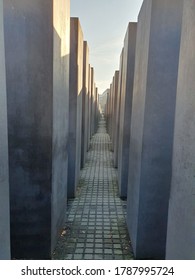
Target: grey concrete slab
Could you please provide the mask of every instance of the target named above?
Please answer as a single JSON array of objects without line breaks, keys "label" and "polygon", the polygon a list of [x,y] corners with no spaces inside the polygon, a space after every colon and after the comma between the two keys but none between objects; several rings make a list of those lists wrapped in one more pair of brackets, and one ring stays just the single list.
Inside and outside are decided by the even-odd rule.
[{"label": "grey concrete slab", "polygon": [[105,113],[106,111],[107,95],[109,90],[107,89],[101,94],[99,94],[99,103],[101,107],[103,112]]},{"label": "grey concrete slab", "polygon": [[123,60],[123,50],[122,50],[120,58],[119,78],[118,91],[116,105],[116,126],[114,138],[115,139],[114,148],[114,167],[117,168],[118,166],[118,152],[119,134],[119,129],[120,117],[121,99],[122,80],[123,75],[122,77]]},{"label": "grey concrete slab", "polygon": [[122,77],[121,99],[120,110],[119,136],[118,149],[118,172],[119,192],[120,197],[127,197],[128,174],[129,160],[130,133],[130,129],[132,108],[133,88],[134,78],[135,56],[136,37],[137,27],[137,23],[129,23],[126,34],[124,42],[123,62]]},{"label": "grey concrete slab", "polygon": [[107,126],[108,134],[111,135],[112,127],[112,120],[111,122],[112,116],[112,94],[113,88],[112,90],[113,86],[113,83],[111,83],[110,86],[109,96],[108,103],[108,113]]},{"label": "grey concrete slab", "polygon": [[82,119],[82,101],[83,79],[83,35],[79,20],[78,18],[71,18],[70,23],[70,85],[69,111],[69,140],[68,163],[68,197],[70,198],[75,196],[76,188],[78,184],[79,176],[81,165],[81,141]]},{"label": "grey concrete slab", "polygon": [[95,83],[95,79],[94,68],[92,68],[91,79],[91,138],[94,135],[95,131],[95,93],[96,95],[95,91],[96,87]]},{"label": "grey concrete slab", "polygon": [[91,95],[90,93],[91,99],[91,103],[90,118],[90,140],[93,135],[94,131],[94,69],[92,66],[91,71]]},{"label": "grey concrete slab", "polygon": [[112,144],[113,150],[114,152],[115,142],[116,140],[115,135],[117,120],[117,109],[118,93],[119,77],[119,71],[115,71],[114,79],[113,92],[113,104],[112,121]]},{"label": "grey concrete slab", "polygon": [[67,190],[67,162],[68,116],[69,74],[69,1],[48,1],[46,6],[41,0],[33,1],[6,0],[4,4],[4,15],[6,62],[7,97],[8,105],[9,161],[9,171],[11,202],[11,249],[13,258],[49,259],[65,217]]},{"label": "grey concrete slab", "polygon": [[5,260],[10,259],[10,217],[9,196],[9,190],[8,157],[8,144],[7,121],[7,108],[6,89],[5,66],[5,56],[4,41],[3,18],[3,1],[1,0],[0,3],[0,74],[1,72],[0,79],[0,206],[1,204],[0,216],[0,260]]},{"label": "grey concrete slab", "polygon": [[86,155],[88,148],[88,142],[87,144],[88,138],[88,119],[89,111],[88,113],[89,107],[89,62],[89,50],[88,45],[86,41],[84,41],[83,54],[83,82],[82,109],[82,134],[81,153],[81,168],[83,168],[85,164],[86,159]]},{"label": "grey concrete slab", "polygon": [[88,143],[87,147],[89,151],[90,144],[91,134],[91,77],[92,69],[91,71],[91,66],[89,63],[89,77],[88,84],[89,82],[88,87],[89,91],[88,98],[89,98],[88,103],[89,107],[88,108],[88,138],[87,143]]},{"label": "grey concrete slab", "polygon": [[134,251],[136,258],[141,259],[164,259],[165,255],[167,224],[168,203],[170,191],[173,133],[175,114],[175,105],[178,69],[183,4],[183,0],[164,1],[158,0],[145,0],[142,7],[139,17],[138,22],[135,75],[134,85],[131,129],[130,150],[129,179],[128,196],[128,212],[127,221]]},{"label": "grey concrete slab", "polygon": [[169,208],[166,252],[166,259],[178,260],[195,260],[195,244],[194,240],[195,232],[195,223],[194,219],[195,215],[195,203],[194,196],[195,176],[194,172],[195,154],[195,105],[195,82],[194,78],[195,68],[195,0],[188,0],[184,2],[184,8],[182,28],[180,56],[177,91],[175,125],[172,170],[172,178],[171,191],[169,203]]},{"label": "grey concrete slab", "polygon": [[99,120],[101,116],[100,112],[100,108],[99,97],[98,89],[96,86],[96,95],[95,110],[95,133],[97,132],[98,128]]}]

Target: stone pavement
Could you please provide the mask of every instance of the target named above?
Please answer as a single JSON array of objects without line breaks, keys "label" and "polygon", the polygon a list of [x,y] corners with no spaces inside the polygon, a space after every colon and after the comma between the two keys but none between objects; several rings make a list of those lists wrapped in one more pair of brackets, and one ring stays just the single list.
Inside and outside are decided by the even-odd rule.
[{"label": "stone pavement", "polygon": [[106,132],[104,117],[102,116],[99,125],[98,131],[92,138],[84,169],[82,169],[76,198],[68,201],[67,221],[63,230],[55,251],[53,255],[53,259],[80,260],[96,260],[101,259],[110,260],[133,259],[133,255],[128,234],[125,218],[126,214],[126,201],[122,201],[119,197],[118,192],[117,171],[113,166],[113,153],[111,150],[111,144],[109,135]]}]

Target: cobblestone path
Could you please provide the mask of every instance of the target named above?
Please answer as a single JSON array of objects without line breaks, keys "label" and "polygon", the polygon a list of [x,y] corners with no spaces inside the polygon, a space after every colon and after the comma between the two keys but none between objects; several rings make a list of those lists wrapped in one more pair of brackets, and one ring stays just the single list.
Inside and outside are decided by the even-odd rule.
[{"label": "cobblestone path", "polygon": [[87,156],[87,161],[84,169],[82,169],[76,198],[68,201],[67,222],[58,243],[55,251],[53,255],[53,259],[71,259],[82,260],[103,259],[110,260],[133,259],[133,255],[128,234],[125,220],[126,214],[126,201],[121,200],[118,195],[117,175],[117,171],[113,166],[113,154],[111,150],[111,145],[110,138],[106,131],[104,117],[99,121],[99,127],[97,132],[93,137],[91,141],[90,149]]}]

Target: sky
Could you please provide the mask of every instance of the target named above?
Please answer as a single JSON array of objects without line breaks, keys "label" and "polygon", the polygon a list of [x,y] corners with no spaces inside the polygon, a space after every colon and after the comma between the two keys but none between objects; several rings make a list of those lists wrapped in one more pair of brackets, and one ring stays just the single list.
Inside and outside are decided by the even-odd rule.
[{"label": "sky", "polygon": [[108,88],[109,88],[115,71],[119,69],[120,56],[123,46],[124,39],[127,28],[129,22],[137,22],[137,19],[143,0],[70,0],[71,6],[71,17],[79,17],[84,36],[84,40],[88,41],[90,56],[90,64],[94,68],[96,87],[97,85],[100,95]]}]

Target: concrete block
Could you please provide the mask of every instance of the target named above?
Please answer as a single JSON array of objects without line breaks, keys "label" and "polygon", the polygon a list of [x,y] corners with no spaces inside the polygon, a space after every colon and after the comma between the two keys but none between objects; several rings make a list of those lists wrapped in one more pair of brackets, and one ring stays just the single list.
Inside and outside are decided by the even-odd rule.
[{"label": "concrete block", "polygon": [[128,174],[129,160],[130,133],[131,116],[132,110],[133,86],[134,78],[135,56],[136,37],[137,27],[137,23],[129,23],[124,42],[123,64],[122,75],[121,95],[120,114],[119,132],[118,165],[118,173],[119,193],[120,197],[127,197]]},{"label": "concrete block", "polygon": [[166,255],[166,259],[177,260],[195,260],[195,244],[194,240],[195,232],[195,202],[194,197],[195,193],[194,189],[195,183],[194,165],[195,161],[195,96],[195,82],[194,78],[195,68],[195,0],[184,1],[184,7],[182,27],[181,44],[178,78],[177,92],[175,125],[173,153],[171,190],[169,204],[168,226],[167,233]]},{"label": "concrete block", "polygon": [[89,73],[88,86],[89,91],[88,96],[88,134],[87,147],[88,151],[90,146],[91,132],[91,74],[92,72],[90,64],[89,65],[89,71],[88,69]]},{"label": "concrete block", "polygon": [[88,113],[89,107],[89,62],[89,49],[86,41],[84,42],[83,53],[83,83],[82,102],[82,134],[81,153],[81,168],[83,168],[85,164],[87,151],[88,149],[88,119],[89,111]]},{"label": "concrete block", "polygon": [[98,89],[96,86],[95,93],[95,133],[97,132],[99,120],[99,98]]},{"label": "concrete block", "polygon": [[117,110],[118,92],[119,76],[119,71],[115,71],[113,88],[113,104],[112,121],[112,144],[113,150],[114,152],[115,142],[116,138],[115,137],[116,126],[117,116],[116,112]]},{"label": "concrete block", "polygon": [[106,108],[105,108],[107,103],[107,99],[108,89],[106,89],[103,94],[100,94],[99,97],[99,103],[103,112],[106,112]]},{"label": "concrete block", "polygon": [[81,165],[81,141],[82,119],[82,101],[83,79],[83,35],[79,20],[78,18],[71,18],[70,23],[70,85],[69,111],[69,140],[68,163],[68,197],[70,198],[75,196],[76,188],[78,184],[79,177]]},{"label": "concrete block", "polygon": [[107,127],[108,133],[111,137],[112,125],[112,120],[111,122],[112,118],[112,93],[113,83],[111,83],[110,86],[109,94],[108,103],[108,114]]},{"label": "concrete block", "polygon": [[43,1],[5,0],[4,5],[4,15],[6,62],[7,97],[8,105],[9,161],[9,172],[11,201],[11,249],[13,258],[49,259],[56,244],[57,239],[65,218],[67,191],[67,158],[69,75],[69,1],[57,0],[48,0],[47,5],[43,5]]},{"label": "concrete block", "polygon": [[171,1],[167,0],[145,0],[141,9],[138,22],[137,40],[136,49],[136,60],[131,127],[130,152],[129,179],[127,211],[128,212],[127,219],[128,227],[135,256],[138,259],[164,259],[165,255],[167,224],[168,204],[170,190],[173,135],[175,112],[175,106],[177,82],[182,18],[183,0],[175,0]]},{"label": "concrete block", "polygon": [[120,62],[119,77],[118,91],[116,105],[116,125],[114,139],[115,139],[114,148],[114,167],[117,168],[118,166],[118,150],[119,136],[119,132],[120,116],[121,98],[122,81],[122,77],[123,59],[123,50],[122,50],[120,58]]},{"label": "concrete block", "polygon": [[6,89],[5,66],[5,56],[4,41],[3,18],[3,1],[1,0],[0,3],[0,74],[1,72],[0,79],[0,206],[1,204],[0,216],[0,260],[6,260],[10,259],[10,218],[9,197],[9,190],[8,157],[8,144],[7,121],[7,108]]},{"label": "concrete block", "polygon": [[90,92],[91,99],[91,103],[90,118],[90,140],[94,133],[94,69],[92,66],[91,71],[91,94]]}]

